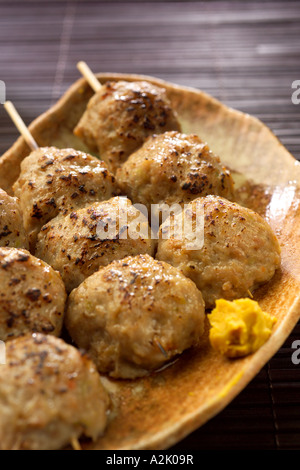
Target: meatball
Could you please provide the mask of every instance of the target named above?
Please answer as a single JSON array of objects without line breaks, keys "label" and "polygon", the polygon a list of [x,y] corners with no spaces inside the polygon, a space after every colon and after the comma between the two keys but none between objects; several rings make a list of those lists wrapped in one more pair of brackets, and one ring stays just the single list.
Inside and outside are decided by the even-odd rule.
[{"label": "meatball", "polygon": [[36,333],[12,340],[7,344],[6,353],[6,364],[1,366],[0,397],[0,450],[57,450],[63,448],[83,434],[90,438],[95,439],[104,431],[106,424],[106,411],[109,403],[107,394],[102,385],[100,377],[93,363],[87,357],[72,346],[67,344],[61,339]]},{"label": "meatball", "polygon": [[106,83],[91,99],[86,110],[74,131],[77,136],[83,139],[92,152],[98,152],[101,158],[109,164],[109,168],[114,172],[127,159],[130,154],[140,147],[149,135],[161,133],[171,130],[181,130],[176,114],[172,109],[165,90],[146,81],[134,82],[119,81]]},{"label": "meatball", "polygon": [[167,363],[170,359],[199,342],[204,326],[204,303],[200,292],[192,281],[183,276],[180,271],[166,263],[157,261],[147,254],[116,261],[101,269],[83,282],[70,296],[66,316],[66,327],[77,346],[86,349],[100,371],[116,378],[132,378],[143,376]]},{"label": "meatball", "polygon": [[229,199],[233,199],[233,181],[229,171],[222,165],[219,158],[213,154],[206,143],[202,142],[196,134],[188,135],[173,131],[150,137],[139,150],[132,154],[117,172],[116,177],[121,190],[135,203],[144,204],[150,214],[152,204],[164,204],[186,203],[200,196],[205,196],[209,194],[215,194]]},{"label": "meatball", "polygon": [[18,199],[10,196],[3,190],[0,187],[0,246],[8,246],[27,249],[29,248],[28,239],[27,235],[23,226],[23,220],[21,211],[19,201]]},{"label": "meatball", "polygon": [[[177,267],[188,277],[193,280],[201,291],[207,308],[213,307],[217,299],[222,298],[229,300],[247,296],[259,285],[270,280],[280,265],[280,248],[276,237],[267,223],[262,217],[253,211],[237,204],[216,196],[208,196],[203,198],[196,199],[187,205],[183,213],[167,219],[160,228],[160,237],[158,244],[157,259],[163,260]],[[200,229],[196,236],[200,239],[204,235],[204,245],[195,248],[190,242],[192,234],[186,230],[182,230],[182,237],[178,236],[179,230],[184,226],[194,228],[197,218],[201,220],[202,214],[204,218],[204,227],[202,235]]]},{"label": "meatball", "polygon": [[108,199],[115,194],[116,188],[114,177],[108,170],[105,164],[96,158],[84,153],[70,148],[61,150],[54,147],[41,148],[32,152],[21,164],[21,173],[13,188],[16,196],[20,198],[21,208],[23,212],[24,226],[34,246],[37,234],[43,225],[59,214],[65,215],[76,209],[84,207],[95,201]]},{"label": "meatball", "polygon": [[34,257],[27,250],[5,247],[0,248],[0,339],[4,341],[9,339],[30,332],[39,332],[52,334],[57,336],[61,334],[66,300],[66,293],[64,285],[60,275],[44,262]]},{"label": "meatball", "polygon": [[50,222],[43,227],[38,237],[36,255],[48,263],[55,269],[60,272],[64,281],[68,292],[75,288],[89,276],[99,269],[114,260],[123,258],[128,255],[134,255],[142,253],[153,254],[155,246],[152,238],[148,221],[144,215],[134,207],[128,199],[123,197],[114,197],[108,201],[95,203],[89,207],[73,212],[65,218],[58,218]]}]

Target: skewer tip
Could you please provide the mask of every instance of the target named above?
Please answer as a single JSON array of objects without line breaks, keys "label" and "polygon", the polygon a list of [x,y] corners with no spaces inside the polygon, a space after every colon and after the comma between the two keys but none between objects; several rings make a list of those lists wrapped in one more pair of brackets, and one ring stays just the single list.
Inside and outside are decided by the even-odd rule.
[{"label": "skewer tip", "polygon": [[20,116],[14,105],[11,101],[7,101],[4,103],[4,107],[7,112],[14,123],[16,127],[32,151],[38,149],[39,147],[38,145],[31,134],[29,130]]},{"label": "skewer tip", "polygon": [[80,72],[87,81],[93,90],[96,92],[100,90],[102,85],[101,84],[95,75],[84,61],[80,61],[77,63],[77,67]]},{"label": "skewer tip", "polygon": [[76,66],[79,71],[81,72],[81,71],[87,64],[83,61],[79,61]]},{"label": "skewer tip", "polygon": [[74,450],[82,450],[79,440],[77,438],[73,437],[70,442],[73,449]]}]

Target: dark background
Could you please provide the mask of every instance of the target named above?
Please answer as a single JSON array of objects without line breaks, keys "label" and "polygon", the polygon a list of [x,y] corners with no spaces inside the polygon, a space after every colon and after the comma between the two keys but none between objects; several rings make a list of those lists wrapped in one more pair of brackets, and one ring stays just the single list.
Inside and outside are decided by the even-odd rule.
[{"label": "dark background", "polygon": [[[0,77],[7,85],[7,98],[13,101],[27,124],[50,107],[79,76],[76,66],[77,61],[85,60],[95,72],[125,72],[151,75],[177,83],[202,89],[230,106],[256,116],[266,123],[295,157],[300,159],[300,106],[291,104],[292,82],[300,79],[300,2],[246,2],[229,1],[193,2],[56,1],[0,1]],[[299,324],[280,350],[238,397],[220,414],[174,447],[173,450],[216,449],[300,449],[300,366],[291,364],[292,342],[300,338]],[[4,153],[19,135],[1,105],[0,110],[0,154]]]}]

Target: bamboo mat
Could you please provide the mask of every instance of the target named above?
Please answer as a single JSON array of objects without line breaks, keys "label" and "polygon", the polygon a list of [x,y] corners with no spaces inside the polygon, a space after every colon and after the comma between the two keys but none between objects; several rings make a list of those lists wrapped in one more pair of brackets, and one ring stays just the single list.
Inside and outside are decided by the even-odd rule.
[{"label": "bamboo mat", "polygon": [[[82,58],[96,71],[148,74],[180,84],[199,88],[213,95],[228,105],[257,116],[267,124],[296,158],[300,159],[300,106],[293,105],[291,99],[293,80],[300,80],[300,2],[158,2],[154,2],[30,1],[0,1],[0,77],[7,85],[7,97],[13,100],[27,124],[50,107],[79,75],[75,63]],[[292,365],[292,341],[300,339],[300,325],[297,326],[285,344],[241,394],[221,413],[175,446],[172,450],[220,449],[300,449],[300,365]],[[17,132],[0,106],[0,154],[7,150],[17,137]]]}]

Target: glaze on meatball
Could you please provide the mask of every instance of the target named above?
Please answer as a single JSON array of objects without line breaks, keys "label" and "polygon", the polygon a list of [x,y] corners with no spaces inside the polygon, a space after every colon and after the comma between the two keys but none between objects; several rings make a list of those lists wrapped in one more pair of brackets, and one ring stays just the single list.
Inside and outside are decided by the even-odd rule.
[{"label": "glaze on meatball", "polygon": [[176,114],[172,109],[164,88],[159,87],[145,81],[135,82],[118,81],[105,83],[101,88],[91,99],[86,110],[74,131],[77,136],[81,138],[92,151],[98,153],[101,159],[105,161],[113,173],[127,159],[130,154],[140,147],[149,135],[161,133],[171,130],[181,130]]},{"label": "glaze on meatball", "polygon": [[14,248],[2,247],[0,250],[0,339],[5,341],[14,337],[30,332],[38,332],[47,333],[59,336],[62,329],[66,298],[66,292],[63,282],[59,273],[55,271],[47,264],[31,255],[28,251]]},{"label": "glaze on meatball", "polygon": [[0,188],[0,246],[12,247],[29,249],[28,238],[23,225],[23,220],[19,200],[16,198],[9,196],[5,191]]},{"label": "glaze on meatball", "polygon": [[[253,211],[237,204],[216,196],[208,196],[193,201],[187,205],[183,214],[183,223],[182,225],[181,213],[169,218],[161,226],[157,253],[156,257],[177,267],[188,277],[193,280],[201,291],[207,308],[213,307],[217,299],[222,298],[229,300],[248,296],[250,292],[261,284],[270,280],[280,265],[280,248],[276,237],[267,223],[262,217]],[[179,227],[184,226],[185,220],[190,219],[191,223],[195,222],[199,209],[204,215],[204,246],[199,249],[188,249],[189,240],[183,231],[183,237],[177,236]]]},{"label": "glaze on meatball", "polygon": [[117,172],[116,177],[121,190],[135,203],[144,204],[150,214],[151,204],[161,204],[165,203],[169,205],[187,203],[200,196],[215,194],[229,199],[233,199],[233,181],[229,171],[222,165],[219,158],[213,154],[206,143],[202,142],[198,136],[193,134],[188,135],[173,131],[148,138],[142,147],[132,154]]},{"label": "glaze on meatball", "polygon": [[36,255],[48,263],[55,269],[59,271],[64,281],[68,292],[75,288],[89,276],[100,268],[117,259],[121,259],[128,255],[135,255],[141,253],[153,254],[156,241],[152,239],[148,221],[131,203],[127,198],[115,197],[107,201],[95,203],[89,207],[73,212],[65,218],[56,218],[44,226],[38,237]]},{"label": "glaze on meatball", "polygon": [[0,397],[0,450],[58,450],[66,446],[82,435],[95,439],[103,433],[107,422],[106,411],[109,403],[107,394],[102,386],[100,377],[94,365],[89,358],[72,346],[67,344],[61,339],[40,334],[33,334],[12,340],[7,344],[6,353],[6,364],[1,366]]},{"label": "glaze on meatball", "polygon": [[116,378],[132,378],[143,376],[167,363],[170,359],[192,346],[197,345],[202,335],[204,322],[204,303],[200,292],[192,281],[183,276],[180,271],[166,263],[157,261],[147,254],[116,261],[101,269],[83,282],[80,286],[71,293],[66,316],[66,326],[72,338],[78,346],[87,350],[100,371]]},{"label": "glaze on meatball", "polygon": [[114,177],[108,170],[105,164],[96,158],[82,152],[72,149],[58,149],[54,147],[41,148],[32,152],[29,156],[22,161],[20,175],[13,187],[14,193],[20,200],[24,221],[25,230],[29,233],[31,244],[34,248],[36,237],[42,226],[59,214],[65,215],[76,209],[84,207],[95,201],[106,200],[115,194],[116,188]]}]

